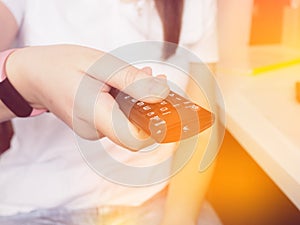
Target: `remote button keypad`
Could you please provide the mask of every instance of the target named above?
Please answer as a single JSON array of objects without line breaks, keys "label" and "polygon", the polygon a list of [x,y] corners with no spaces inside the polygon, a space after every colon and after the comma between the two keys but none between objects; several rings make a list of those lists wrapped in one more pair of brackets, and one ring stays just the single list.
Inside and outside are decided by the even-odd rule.
[{"label": "remote button keypad", "polygon": [[141,128],[158,142],[161,143],[173,142],[190,137],[206,129],[212,125],[214,120],[213,114],[187,99],[171,91],[166,99],[158,103],[148,103],[135,99],[128,95],[115,89],[110,92],[116,99],[120,108],[129,119],[132,122]]}]

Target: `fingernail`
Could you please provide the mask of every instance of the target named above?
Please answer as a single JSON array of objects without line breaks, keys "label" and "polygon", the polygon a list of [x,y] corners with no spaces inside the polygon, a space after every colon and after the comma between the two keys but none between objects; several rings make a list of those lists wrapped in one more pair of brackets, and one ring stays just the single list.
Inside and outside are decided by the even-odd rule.
[{"label": "fingernail", "polygon": [[155,77],[157,78],[167,80],[167,76],[164,74],[160,74]]},{"label": "fingernail", "polygon": [[167,80],[165,79],[159,78],[155,78],[153,79],[152,79],[149,85],[150,85],[149,90],[149,94],[151,97],[166,98],[170,90],[167,84]]}]

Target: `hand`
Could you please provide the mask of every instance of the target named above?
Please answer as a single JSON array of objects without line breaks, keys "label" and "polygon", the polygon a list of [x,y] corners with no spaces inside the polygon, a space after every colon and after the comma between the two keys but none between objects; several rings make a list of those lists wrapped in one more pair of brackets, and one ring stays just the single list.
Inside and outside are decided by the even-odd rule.
[{"label": "hand", "polygon": [[[81,136],[88,139],[97,139],[106,136],[118,144],[134,150],[144,147],[134,143],[129,140],[121,143],[115,133],[112,125],[112,121],[126,121],[135,137],[140,137],[144,134],[126,120],[127,119],[118,107],[114,107],[115,102],[109,91],[111,86],[121,90],[125,88],[125,92],[135,98],[140,99],[149,96],[143,101],[154,102],[159,101],[167,96],[169,89],[165,79],[161,78],[155,78],[151,76],[151,70],[148,68],[141,70],[129,65],[125,68],[115,74],[109,78],[99,70],[94,70],[90,71],[89,69],[104,53],[94,49],[71,45],[56,45],[58,46],[35,47],[30,47],[17,50],[9,56],[6,65],[6,70],[9,80],[20,93],[29,103],[34,108],[46,109],[53,113],[62,120],[70,127],[74,129],[73,122],[76,121],[80,128],[75,127],[75,132]],[[95,115],[100,115],[93,118],[89,118],[90,113],[85,105],[89,97],[89,92],[97,90],[98,98],[94,106]],[[83,80],[88,81],[90,89],[86,89],[86,95],[75,104],[77,104],[76,113],[73,113],[74,107],[74,101],[79,87]],[[116,116],[112,117],[113,108]],[[97,132],[95,135],[94,126],[96,126]],[[133,85],[139,80],[139,85]]]}]

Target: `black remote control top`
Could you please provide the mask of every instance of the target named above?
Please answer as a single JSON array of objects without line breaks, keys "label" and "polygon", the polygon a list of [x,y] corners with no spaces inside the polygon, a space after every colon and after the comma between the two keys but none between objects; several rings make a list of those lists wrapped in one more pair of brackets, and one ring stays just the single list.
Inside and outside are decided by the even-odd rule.
[{"label": "black remote control top", "polygon": [[158,103],[147,103],[136,99],[112,87],[110,93],[116,100],[120,108],[130,121],[144,131],[159,143],[165,143],[174,142],[191,137],[203,131],[213,125],[214,119],[214,114],[187,99],[172,91],[171,91],[166,99]]}]

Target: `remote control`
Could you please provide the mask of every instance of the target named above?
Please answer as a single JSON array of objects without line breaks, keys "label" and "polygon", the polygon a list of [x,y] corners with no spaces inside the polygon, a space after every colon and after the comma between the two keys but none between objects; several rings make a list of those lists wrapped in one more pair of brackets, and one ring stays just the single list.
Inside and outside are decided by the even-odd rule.
[{"label": "remote control", "polygon": [[120,108],[130,121],[148,134],[158,143],[163,143],[176,142],[193,136],[203,131],[213,125],[214,119],[214,114],[187,99],[172,91],[171,90],[167,98],[158,103],[147,103],[136,99],[112,87],[110,94],[114,97]]}]

